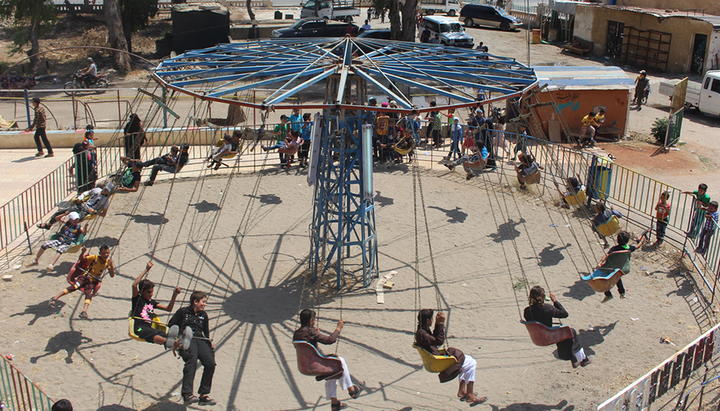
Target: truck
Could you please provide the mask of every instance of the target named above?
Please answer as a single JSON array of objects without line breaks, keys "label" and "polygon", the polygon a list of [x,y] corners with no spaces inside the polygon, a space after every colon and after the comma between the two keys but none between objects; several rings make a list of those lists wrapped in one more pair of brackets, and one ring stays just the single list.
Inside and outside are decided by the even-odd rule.
[{"label": "truck", "polygon": [[[689,81],[686,94],[685,103],[685,108],[696,108],[699,112],[715,116],[720,116],[720,70],[708,70],[705,74],[701,84]],[[659,89],[659,93],[668,96],[672,99],[676,82],[661,81]]]},{"label": "truck", "polygon": [[459,15],[461,6],[458,0],[421,0],[418,2],[417,9],[423,14],[432,15],[436,13],[444,13],[452,17]]},{"label": "truck", "polygon": [[[353,21],[353,16],[360,16],[360,0],[309,0],[302,5],[300,16],[302,18],[322,18],[331,20],[344,21],[349,23]],[[315,14],[315,7],[319,4],[316,16]]]},{"label": "truck", "polygon": [[289,27],[275,30],[270,34],[274,38],[303,37],[344,37],[348,32],[348,27],[352,27],[352,31],[356,34],[359,30],[358,26],[352,23],[330,23],[327,19],[321,18],[315,18],[311,19],[300,19]]}]

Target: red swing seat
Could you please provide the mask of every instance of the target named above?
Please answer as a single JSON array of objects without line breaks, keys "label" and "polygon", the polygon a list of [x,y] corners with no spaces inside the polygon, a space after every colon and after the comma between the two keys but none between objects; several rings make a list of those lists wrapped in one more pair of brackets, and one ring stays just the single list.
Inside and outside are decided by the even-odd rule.
[{"label": "red swing seat", "polygon": [[[90,266],[91,262],[86,260],[87,261],[77,260],[73,265],[69,271],[67,276],[67,280],[70,285],[74,285],[78,277],[86,273]],[[94,287],[93,291],[93,295],[97,294],[101,286],[101,282],[97,281]]]},{"label": "red swing seat", "polygon": [[342,363],[339,359],[329,356],[325,356],[320,353],[315,346],[305,341],[292,341],[296,351],[298,369],[302,375],[315,376],[317,381],[340,378],[343,372]]},{"label": "red swing seat", "polygon": [[520,323],[525,325],[533,343],[538,346],[546,346],[559,343],[560,342],[574,337],[573,336],[571,328],[567,325],[548,327],[546,325],[536,321],[524,321]]}]

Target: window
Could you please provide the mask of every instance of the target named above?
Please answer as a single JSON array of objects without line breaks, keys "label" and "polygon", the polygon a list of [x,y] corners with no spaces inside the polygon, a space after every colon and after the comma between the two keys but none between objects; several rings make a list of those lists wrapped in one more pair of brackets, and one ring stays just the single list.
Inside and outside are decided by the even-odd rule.
[{"label": "window", "polygon": [[716,93],[720,93],[720,80],[716,79],[713,79],[712,84],[711,91]]},{"label": "window", "polygon": [[711,79],[711,78],[708,77],[706,80],[703,88],[706,89],[708,89]]}]

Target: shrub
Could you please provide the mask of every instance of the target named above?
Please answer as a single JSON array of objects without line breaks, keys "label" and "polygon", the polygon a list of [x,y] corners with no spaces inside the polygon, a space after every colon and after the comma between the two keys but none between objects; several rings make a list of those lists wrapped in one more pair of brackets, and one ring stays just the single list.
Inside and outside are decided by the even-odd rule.
[{"label": "shrub", "polygon": [[654,137],[657,143],[664,144],[668,126],[668,118],[656,118],[651,129],[651,133]]}]

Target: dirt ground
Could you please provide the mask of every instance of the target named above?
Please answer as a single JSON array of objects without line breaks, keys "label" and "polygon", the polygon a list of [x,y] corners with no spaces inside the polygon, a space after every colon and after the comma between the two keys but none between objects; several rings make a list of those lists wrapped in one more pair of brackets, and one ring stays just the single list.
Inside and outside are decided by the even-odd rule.
[{"label": "dirt ground", "polygon": [[[321,384],[298,372],[291,340],[299,308],[318,307],[321,329],[331,331],[340,316],[346,323],[338,348],[356,379],[366,381],[369,389],[359,399],[346,401],[353,410],[443,410],[468,408],[455,398],[456,382],[440,385],[435,376],[425,372],[411,345],[417,306],[437,308],[427,246],[420,237],[420,300],[415,299],[413,196],[411,174],[402,168],[375,174],[380,275],[396,270],[393,289],[385,293],[385,305],[377,305],[373,285],[364,290],[347,277],[352,289],[341,296],[324,288],[320,296],[302,274],[308,253],[308,229],[312,213],[312,192],[303,175],[269,170],[261,179],[260,191],[251,196],[258,175],[237,175],[227,187],[227,178],[191,179],[175,185],[171,194],[167,183],[158,184],[142,194],[116,195],[108,217],[100,220],[91,244],[121,245],[114,256],[120,275],[106,281],[90,308],[91,322],[77,319],[83,301],[76,295],[66,297],[59,312],[50,309],[45,301],[67,285],[64,277],[75,257],[65,255],[55,274],[32,268],[18,268],[11,283],[3,283],[0,304],[0,346],[28,376],[54,398],[70,397],[77,410],[183,410],[179,395],[182,362],[158,346],[131,340],[127,335],[130,285],[156,248],[150,279],[160,284],[157,299],[167,301],[175,284],[183,287],[183,302],[194,288],[210,291],[209,311],[218,364],[212,395],[220,403],[214,409],[269,410],[329,409]],[[692,314],[697,297],[691,281],[675,265],[678,256],[669,248],[644,248],[633,257],[633,273],[625,280],[629,298],[600,304],[601,298],[579,279],[578,272],[588,272],[604,251],[577,217],[555,207],[549,192],[543,198],[535,187],[526,193],[515,190],[517,182],[496,174],[466,182],[460,173],[424,171],[423,180],[441,309],[450,314],[449,343],[478,359],[477,391],[491,399],[476,409],[509,410],[590,410],[708,329],[707,320]],[[679,187],[693,188],[701,181],[715,182],[719,149],[713,140],[718,120],[689,112],[678,151],[652,156],[656,148],[643,136],[601,147],[614,155],[618,163]],[[590,367],[575,369],[554,357],[555,347],[535,347],[519,322],[527,285],[539,284],[555,293],[571,314],[566,323],[577,329],[584,348],[596,358]],[[524,33],[469,28],[470,34],[489,45],[491,52],[525,61]],[[532,63],[603,65],[601,59],[581,59],[562,53],[556,45],[532,45]],[[97,40],[98,32],[90,22],[80,30],[70,30],[45,44],[84,44],[77,32]],[[638,130],[667,112],[660,95],[643,112]],[[53,70],[70,73],[80,67],[80,56],[69,56]],[[168,198],[171,206],[164,218],[161,213]],[[667,336],[676,346],[657,342]],[[152,49],[142,49],[143,56],[151,57]],[[0,52],[7,49],[7,40],[1,41]],[[227,199],[221,204],[222,193],[229,190]],[[653,90],[661,77],[653,76]]]},{"label": "dirt ground", "polygon": [[[321,384],[299,373],[291,341],[300,308],[318,308],[321,329],[330,331],[341,316],[346,324],[336,351],[346,359],[354,377],[367,382],[367,391],[358,399],[347,401],[351,409],[414,410],[464,409],[468,406],[454,398],[458,383],[439,384],[435,375],[425,372],[412,345],[416,307],[437,307],[430,257],[420,219],[419,301],[415,296],[413,198],[411,174],[403,166],[375,173],[380,276],[396,270],[395,286],[385,293],[385,305],[377,304],[373,285],[362,289],[354,276],[345,276],[350,290],[340,295],[325,287],[313,288],[302,273],[306,265],[312,194],[303,174],[270,168],[263,173],[257,193],[252,190],[259,177],[253,174],[185,180],[172,188],[166,181],[137,194],[115,194],[109,215],[92,228],[91,246],[120,244],[114,256],[120,276],[107,278],[89,310],[91,321],[77,319],[82,301],[77,294],[64,298],[60,310],[49,309],[46,300],[67,285],[65,276],[75,256],[65,255],[54,274],[33,267],[17,269],[12,283],[3,283],[0,304],[0,346],[15,357],[14,363],[54,398],[68,397],[81,410],[181,410],[179,387],[182,363],[161,347],[128,339],[126,311],[130,308],[130,285],[155,250],[155,266],[148,277],[158,284],[157,300],[168,301],[173,286],[180,285],[184,302],[193,288],[210,292],[208,308],[218,364],[212,394],[220,405],[214,409],[263,410],[328,409]],[[691,283],[674,264],[678,257],[672,249],[645,247],[633,257],[633,272],[625,281],[628,297],[605,303],[579,278],[604,252],[579,218],[555,206],[548,190],[543,198],[536,187],[522,193],[513,177],[492,172],[467,182],[460,172],[427,171],[421,174],[441,309],[449,314],[449,343],[478,360],[477,391],[491,399],[477,409],[510,410],[590,410],[697,336],[709,325],[689,309],[697,297]],[[528,286],[538,284],[555,293],[570,313],[566,323],[577,329],[586,352],[595,356],[594,364],[573,370],[568,362],[555,359],[555,347],[534,347],[520,321]],[[168,197],[170,207],[164,218],[161,212]],[[658,343],[667,336],[676,346]],[[43,268],[51,257],[49,252],[40,263]]]}]

